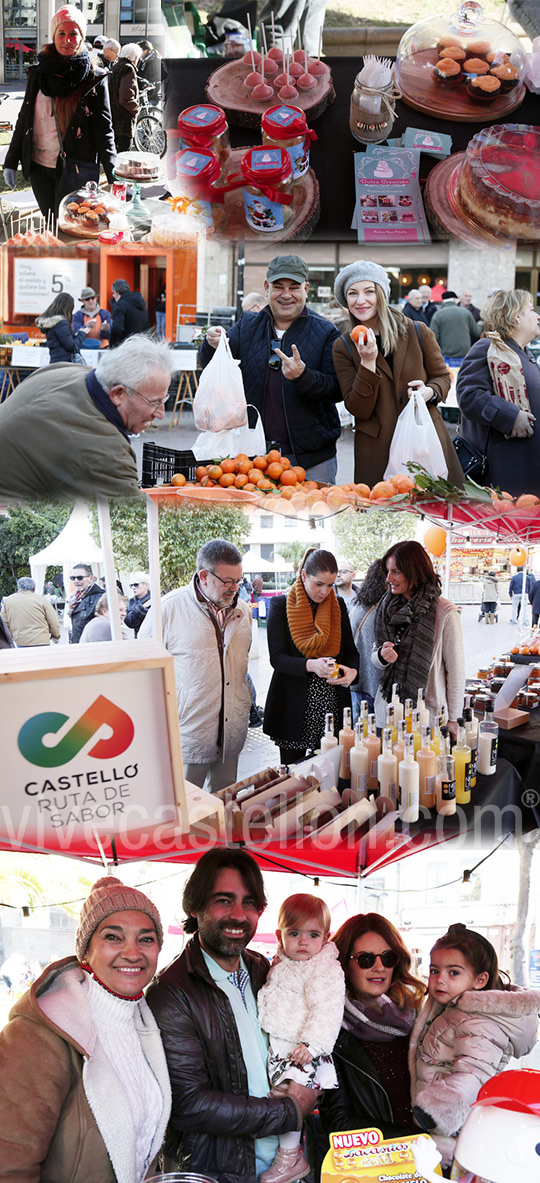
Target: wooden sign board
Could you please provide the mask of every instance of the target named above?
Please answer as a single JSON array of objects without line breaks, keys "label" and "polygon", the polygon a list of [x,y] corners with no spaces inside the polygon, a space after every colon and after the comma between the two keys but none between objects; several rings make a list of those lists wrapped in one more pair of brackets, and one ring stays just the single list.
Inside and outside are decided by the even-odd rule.
[{"label": "wooden sign board", "polygon": [[144,858],[144,834],[153,848],[160,830],[189,829],[180,741],[173,659],[157,641],[132,641],[9,650],[4,652],[0,670],[0,712],[3,723],[2,761],[3,773],[0,788],[0,837],[15,846],[69,853],[71,843],[96,855],[96,835],[120,835],[124,849],[131,838],[135,857]]}]

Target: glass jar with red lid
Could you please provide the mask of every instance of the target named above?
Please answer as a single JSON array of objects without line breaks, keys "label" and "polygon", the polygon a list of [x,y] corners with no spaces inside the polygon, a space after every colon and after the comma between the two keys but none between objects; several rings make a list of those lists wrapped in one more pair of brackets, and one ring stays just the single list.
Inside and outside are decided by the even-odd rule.
[{"label": "glass jar with red lid", "polygon": [[198,104],[182,111],[178,116],[177,125],[180,138],[180,148],[205,149],[213,151],[218,158],[223,170],[229,159],[231,151],[228,126],[224,111],[218,106],[206,104]]},{"label": "glass jar with red lid", "polygon": [[244,154],[241,161],[241,172],[243,180],[242,190],[246,220],[251,229],[258,232],[267,233],[282,231],[289,225],[293,218],[294,192],[293,170],[290,156],[285,148],[262,147],[249,149]]},{"label": "glass jar with red lid", "polygon": [[179,197],[185,199],[185,213],[203,223],[209,233],[221,232],[225,227],[228,217],[224,202],[224,190],[220,189],[221,167],[218,157],[211,150],[200,148],[194,149],[186,148],[175,154],[172,163],[174,171],[174,177],[170,183],[171,191],[175,197]]},{"label": "glass jar with red lid", "polygon": [[308,127],[305,113],[302,109],[288,105],[282,104],[270,108],[262,114],[261,121],[262,140],[264,144],[285,148],[290,156],[293,170],[293,178],[295,182],[309,170],[310,144],[312,140],[317,139],[316,133]]}]

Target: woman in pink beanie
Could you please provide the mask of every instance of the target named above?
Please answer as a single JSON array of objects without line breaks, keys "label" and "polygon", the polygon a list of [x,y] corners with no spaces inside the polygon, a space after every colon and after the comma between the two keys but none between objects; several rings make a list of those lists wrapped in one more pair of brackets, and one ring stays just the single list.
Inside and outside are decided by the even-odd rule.
[{"label": "woman in pink beanie", "polygon": [[4,177],[9,189],[15,188],[17,166],[21,164],[23,175],[30,183],[42,213],[57,215],[61,198],[90,181],[99,181],[100,162],[110,184],[113,180],[113,171],[116,155],[108,91],[108,72],[93,67],[84,40],[86,33],[86,19],[82,11],[71,4],[65,4],[54,13],[51,22],[51,43],[44,45],[38,55],[36,64],[29,69],[25,96],[4,164]]},{"label": "woman in pink beanie", "polygon": [[9,1022],[0,1034],[0,1180],[28,1183],[140,1183],[154,1173],[156,1157],[160,1149],[171,1108],[170,1084],[159,1030],[142,994],[155,972],[164,934],[157,908],[143,893],[110,876],[97,881],[82,908],[76,939],[76,955],[51,964],[11,1010]]}]

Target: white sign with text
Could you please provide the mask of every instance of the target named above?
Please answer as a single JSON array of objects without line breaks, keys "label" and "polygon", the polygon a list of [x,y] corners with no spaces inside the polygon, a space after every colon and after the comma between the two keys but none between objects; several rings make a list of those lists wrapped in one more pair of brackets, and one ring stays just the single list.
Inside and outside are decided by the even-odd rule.
[{"label": "white sign with text", "polygon": [[26,256],[14,258],[14,291],[13,310],[14,314],[40,316],[56,296],[64,292],[71,295],[75,302],[75,308],[80,307],[79,300],[80,293],[87,283],[87,263],[85,259],[49,257],[43,258]]}]

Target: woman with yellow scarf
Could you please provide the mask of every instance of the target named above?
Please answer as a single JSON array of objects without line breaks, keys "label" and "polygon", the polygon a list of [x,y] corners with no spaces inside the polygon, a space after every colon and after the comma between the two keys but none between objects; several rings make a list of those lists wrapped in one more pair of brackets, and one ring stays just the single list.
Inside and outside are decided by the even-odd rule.
[{"label": "woman with yellow scarf", "polygon": [[[267,631],[270,660],[274,670],[265,706],[264,730],[279,747],[282,763],[293,764],[302,760],[308,751],[319,747],[327,713],[333,713],[336,736],[342,722],[343,708],[351,705],[350,686],[358,677],[358,653],[354,644],[345,601],[337,597],[333,590],[338,568],[334,554],[311,547],[305,553],[298,577],[286,596],[277,596],[270,600]],[[334,676],[337,661],[339,675]]]}]

